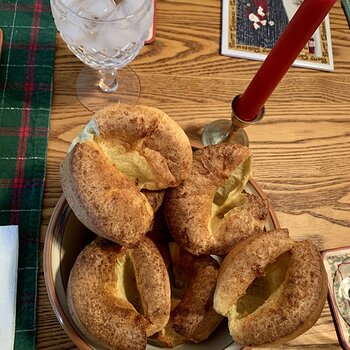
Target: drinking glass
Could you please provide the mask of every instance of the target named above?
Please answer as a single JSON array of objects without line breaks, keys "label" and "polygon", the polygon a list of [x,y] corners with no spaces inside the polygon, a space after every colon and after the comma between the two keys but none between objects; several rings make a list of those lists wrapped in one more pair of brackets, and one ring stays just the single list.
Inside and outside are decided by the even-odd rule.
[{"label": "drinking glass", "polygon": [[134,71],[126,66],[135,58],[144,45],[153,22],[153,0],[51,0],[51,7],[56,26],[62,38],[74,55],[87,65],[78,76],[76,87],[77,95],[82,104],[91,111],[95,111],[108,104],[118,102],[134,105],[140,94],[140,82]]}]

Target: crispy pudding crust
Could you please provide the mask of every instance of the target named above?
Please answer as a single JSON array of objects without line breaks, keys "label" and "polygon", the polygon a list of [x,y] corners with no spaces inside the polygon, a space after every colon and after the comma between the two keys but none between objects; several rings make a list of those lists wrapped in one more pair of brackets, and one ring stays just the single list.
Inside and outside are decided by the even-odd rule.
[{"label": "crispy pudding crust", "polygon": [[236,246],[225,258],[221,266],[214,298],[214,307],[216,311],[228,317],[230,334],[240,345],[253,346],[281,344],[295,338],[313,326],[320,316],[326,300],[327,292],[327,276],[317,247],[311,241],[294,241],[289,238],[287,230],[281,229],[260,234],[245,241]]},{"label": "crispy pudding crust", "polygon": [[172,295],[172,308],[170,318],[168,324],[158,333],[153,336],[150,341],[164,347],[174,347],[185,342],[191,342],[198,343],[203,341],[208,338],[224,318],[213,309],[213,297],[219,270],[219,264],[213,257],[207,256],[195,256],[182,249],[177,243],[171,242],[169,245],[169,250],[166,256],[167,265],[170,276]]},{"label": "crispy pudding crust", "polygon": [[77,259],[71,272],[67,292],[68,307],[73,318],[82,331],[95,343],[109,348],[125,350],[137,350],[146,348],[147,336],[150,336],[164,328],[169,319],[170,311],[170,286],[168,274],[162,257],[153,242],[148,238],[135,249],[125,249],[115,243],[102,238],[98,238],[82,250]]},{"label": "crispy pudding crust", "polygon": [[166,188],[179,185],[185,178],[189,176],[192,164],[192,152],[189,140],[184,132],[176,122],[163,112],[155,108],[140,106],[131,107],[126,105],[116,104],[105,108],[98,112],[86,126],[80,135],[72,144],[71,148],[61,166],[61,182],[64,194],[68,203],[79,220],[93,232],[103,237],[127,247],[136,247],[151,228],[153,223],[154,211],[158,209],[162,201],[163,195],[161,191]]},{"label": "crispy pudding crust", "polygon": [[165,215],[171,234],[180,245],[193,254],[197,255],[210,254],[225,255],[239,242],[262,231],[268,215],[268,205],[267,200],[243,191],[244,186],[251,176],[251,155],[249,149],[244,146],[231,144],[210,145],[195,152],[193,158],[193,165],[191,175],[180,185],[167,191],[165,199]]}]

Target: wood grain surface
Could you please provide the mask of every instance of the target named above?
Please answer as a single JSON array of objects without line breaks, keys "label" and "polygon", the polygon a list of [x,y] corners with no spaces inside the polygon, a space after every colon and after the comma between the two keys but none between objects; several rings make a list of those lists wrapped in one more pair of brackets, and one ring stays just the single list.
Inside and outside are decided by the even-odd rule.
[{"label": "wood grain surface", "polygon": [[[334,72],[326,72],[292,67],[266,104],[266,114],[262,122],[247,129],[254,158],[254,177],[264,190],[272,203],[282,227],[287,227],[292,237],[298,239],[311,239],[323,250],[350,244],[350,30],[338,1],[330,14],[334,63]],[[243,91],[259,67],[261,63],[248,60],[220,56],[220,32],[221,2],[217,0],[157,0],[156,41],[145,47],[130,66],[140,77],[142,88],[140,103],[162,109],[178,122],[194,141],[199,141],[203,126],[216,119],[230,117],[232,98]],[[59,180],[59,166],[72,140],[92,115],[78,101],[75,92],[75,80],[83,65],[67,48],[58,35],[55,69],[54,94],[51,118],[41,236],[41,253],[43,249],[46,229],[52,212],[62,192]],[[76,347],[65,334],[52,310],[46,291],[42,266],[39,280],[37,349],[75,349]],[[327,303],[317,324],[297,339],[277,348],[282,349],[340,349],[330,310]]]}]

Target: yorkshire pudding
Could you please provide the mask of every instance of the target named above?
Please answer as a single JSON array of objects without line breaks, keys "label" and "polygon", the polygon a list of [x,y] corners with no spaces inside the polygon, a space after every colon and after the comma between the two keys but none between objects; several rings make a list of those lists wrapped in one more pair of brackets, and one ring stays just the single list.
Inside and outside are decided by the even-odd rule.
[{"label": "yorkshire pudding", "polygon": [[225,257],[220,270],[217,285],[214,296],[214,307],[217,312],[228,317],[230,333],[236,342],[245,346],[256,346],[281,344],[298,336],[313,326],[318,319],[323,309],[327,293],[327,277],[317,248],[309,241],[292,241],[288,236],[288,230],[276,230],[257,235],[239,244]]},{"label": "yorkshire pudding", "polygon": [[219,266],[218,262],[213,258],[209,256],[204,256],[198,257],[191,254],[182,249],[176,242],[169,243],[170,251],[170,262],[168,262],[171,285],[172,309],[169,322],[163,330],[153,336],[150,340],[158,345],[166,347],[174,347],[185,342],[191,342],[198,343],[208,338],[224,318],[213,310],[213,295],[215,288],[218,274]]},{"label": "yorkshire pudding", "polygon": [[142,190],[141,192],[147,199],[152,208],[154,213],[156,213],[161,206],[163,202],[165,194],[165,190],[154,191],[148,190]]},{"label": "yorkshire pudding", "polygon": [[[103,237],[116,242],[126,247],[133,247],[137,246],[151,227],[154,213],[150,204],[146,197],[154,198],[151,191],[157,191],[180,184],[190,173],[192,162],[192,152],[189,140],[184,132],[176,122],[163,112],[155,108],[140,106],[132,107],[120,104],[115,104],[107,107],[98,112],[86,126],[78,138],[74,140],[66,157],[61,166],[61,182],[64,194],[68,203],[79,220],[93,232]],[[140,190],[149,191],[145,196]],[[158,207],[157,201],[154,207]]]},{"label": "yorkshire pudding", "polygon": [[181,184],[177,187],[167,190],[165,198],[165,216],[170,231],[175,240],[183,247],[194,255],[206,254],[226,255],[234,245],[252,235],[262,232],[268,213],[268,205],[266,200],[256,196],[242,191],[252,172],[250,149],[244,146],[231,144],[220,144],[206,147],[194,152],[192,172],[190,176]]},{"label": "yorkshire pudding", "polygon": [[161,255],[152,241],[147,238],[135,249],[126,249],[113,242],[98,237],[80,253],[71,272],[67,289],[67,298],[69,310],[76,324],[92,343],[109,349],[128,350],[146,349],[147,336],[150,336],[164,328],[169,319],[170,309],[170,287],[168,273]]}]

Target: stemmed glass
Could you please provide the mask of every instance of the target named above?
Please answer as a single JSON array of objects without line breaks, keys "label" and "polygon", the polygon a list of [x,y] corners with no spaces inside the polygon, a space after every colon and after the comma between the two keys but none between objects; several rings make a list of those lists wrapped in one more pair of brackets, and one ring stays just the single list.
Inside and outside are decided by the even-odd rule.
[{"label": "stemmed glass", "polygon": [[76,85],[77,96],[83,105],[91,111],[95,111],[108,104],[118,102],[130,104],[135,104],[140,94],[140,82],[134,71],[126,67],[137,55],[142,48],[151,28],[153,19],[153,0],[51,0],[51,7],[56,26],[62,38],[74,55],[88,66],[79,74]]}]

